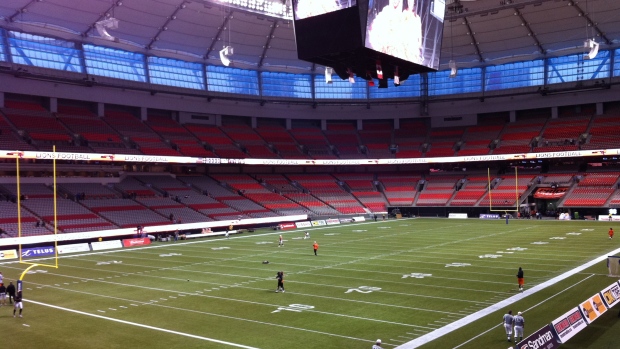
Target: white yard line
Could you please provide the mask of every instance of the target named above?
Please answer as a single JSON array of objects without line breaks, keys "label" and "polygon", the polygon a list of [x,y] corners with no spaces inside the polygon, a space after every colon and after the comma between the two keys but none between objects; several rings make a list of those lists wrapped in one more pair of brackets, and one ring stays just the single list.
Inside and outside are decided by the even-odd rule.
[{"label": "white yard line", "polygon": [[607,259],[607,256],[620,253],[620,248],[600,256],[586,263],[551,279],[523,292],[488,307],[454,322],[408,342],[397,347],[394,349],[414,349],[445,335],[506,307],[530,295],[534,294],[570,277]]}]

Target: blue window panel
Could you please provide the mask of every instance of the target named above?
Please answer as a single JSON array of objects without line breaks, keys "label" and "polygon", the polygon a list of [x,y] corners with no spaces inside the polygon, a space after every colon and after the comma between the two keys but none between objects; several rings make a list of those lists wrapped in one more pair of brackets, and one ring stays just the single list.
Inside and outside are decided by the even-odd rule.
[{"label": "blue window panel", "polygon": [[370,99],[393,98],[404,98],[419,97],[421,94],[421,81],[420,75],[410,75],[408,79],[401,82],[400,86],[397,87],[393,85],[393,80],[388,78],[388,88],[378,88],[378,80],[374,79],[375,86],[370,87]]},{"label": "blue window panel", "polygon": [[204,90],[205,86],[203,76],[203,66],[199,63],[194,63],[157,57],[148,57],[148,64],[150,83],[178,87]]},{"label": "blue window panel", "polygon": [[4,39],[6,35],[6,33],[1,27],[0,30],[0,61],[7,61],[6,48],[5,41]]},{"label": "blue window panel", "polygon": [[261,72],[262,86],[262,90],[263,96],[299,98],[312,98],[311,75],[307,74],[296,74],[272,72]]},{"label": "blue window panel", "polygon": [[83,46],[87,71],[89,74],[127,80],[142,82],[146,82],[144,58],[142,54],[104,47],[88,45]]},{"label": "blue window panel", "polygon": [[81,52],[75,48],[74,43],[64,41],[40,36],[11,31],[9,34],[9,42],[13,63],[46,68],[83,73],[83,68],[81,65]]},{"label": "blue window panel", "polygon": [[542,86],[544,83],[544,60],[533,60],[535,61],[518,62],[486,67],[485,83],[486,81],[485,90],[488,91],[501,90],[505,89],[520,88],[532,86]]},{"label": "blue window panel", "polygon": [[548,74],[547,83],[550,84],[605,78],[609,77],[610,69],[610,51],[599,51],[597,55],[594,59],[588,60],[583,59],[584,54],[578,54],[552,58],[548,59]]},{"label": "blue window panel", "polygon": [[614,57],[615,55],[614,66],[614,76],[620,76],[620,49],[617,49],[615,52]]},{"label": "blue window panel", "polygon": [[220,66],[207,66],[206,74],[207,74],[208,91],[259,96],[258,81],[258,75],[257,71],[249,70]]},{"label": "blue window panel", "polygon": [[351,84],[348,80],[342,80],[335,73],[331,84],[325,83],[325,77],[322,73],[321,75],[315,75],[315,99],[367,99],[367,81],[359,77],[355,77],[355,83]]},{"label": "blue window panel", "polygon": [[481,68],[460,68],[455,78],[450,78],[450,70],[440,71],[428,74],[428,90],[429,96],[445,95],[450,94],[456,94],[482,92],[482,72]]}]

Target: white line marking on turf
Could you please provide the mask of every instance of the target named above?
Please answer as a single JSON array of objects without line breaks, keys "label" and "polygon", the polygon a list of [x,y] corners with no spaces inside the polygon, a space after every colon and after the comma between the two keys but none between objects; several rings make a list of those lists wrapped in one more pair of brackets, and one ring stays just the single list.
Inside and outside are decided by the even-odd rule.
[{"label": "white line marking on turf", "polygon": [[620,253],[620,248],[596,258],[587,263],[577,267],[551,279],[532,288],[488,307],[443,327],[408,342],[395,348],[396,349],[414,349],[419,347],[438,338],[463,327],[486,316],[491,314],[530,295],[538,292],[590,267],[607,259],[607,256]]},{"label": "white line marking on turf", "polygon": [[127,321],[84,312],[76,310],[30,300],[28,302],[57,309],[82,315],[89,316],[105,320],[107,320],[124,324],[148,329],[163,332],[187,337],[211,342],[240,348],[253,349],[259,349],[257,348],[248,346],[240,344],[229,342],[201,336],[194,335],[177,331],[169,330],[165,329]]},{"label": "white line marking on turf", "polygon": [[27,324],[23,324],[23,326],[29,327],[31,326]]}]

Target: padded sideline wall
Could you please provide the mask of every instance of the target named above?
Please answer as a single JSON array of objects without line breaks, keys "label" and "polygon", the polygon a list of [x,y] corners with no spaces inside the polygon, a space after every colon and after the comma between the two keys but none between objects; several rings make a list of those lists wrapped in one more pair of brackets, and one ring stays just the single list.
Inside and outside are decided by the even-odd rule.
[{"label": "padded sideline wall", "polygon": [[[169,110],[191,113],[202,113],[220,115],[236,115],[262,118],[260,117],[295,119],[341,120],[412,118],[421,117],[420,103],[392,105],[371,105],[369,109],[364,105],[348,106],[329,106],[319,105],[315,110],[308,104],[301,105],[293,104],[275,104],[267,103],[261,107],[257,101],[235,101],[214,99],[209,103],[205,97],[184,96],[161,93],[152,95],[148,92],[97,86],[89,87],[20,78],[9,75],[2,75],[2,82],[0,92],[5,92],[46,97],[52,97],[102,103]],[[433,127],[447,127],[456,125],[442,119],[447,117],[464,116],[462,126],[475,123],[474,114],[539,108],[590,103],[599,103],[620,100],[619,86],[612,86],[612,89],[548,96],[542,96],[538,93],[492,98],[488,96],[484,99],[477,98],[462,100],[429,101],[427,112],[433,120]]]}]

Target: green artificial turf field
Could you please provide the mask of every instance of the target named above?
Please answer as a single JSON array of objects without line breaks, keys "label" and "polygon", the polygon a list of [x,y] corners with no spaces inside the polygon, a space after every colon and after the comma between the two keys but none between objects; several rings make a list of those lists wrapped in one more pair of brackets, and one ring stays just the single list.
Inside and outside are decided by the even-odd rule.
[{"label": "green artificial turf field", "polygon": [[[535,331],[613,282],[603,261],[534,293],[529,289],[620,247],[619,240],[608,240],[608,222],[512,220],[508,226],[504,221],[429,219],[408,219],[309,228],[310,240],[302,240],[303,230],[280,232],[266,229],[233,237],[158,243],[149,247],[62,256],[59,269],[36,267],[24,278],[24,318],[12,318],[12,307],[0,307],[3,343],[18,348],[270,348],[370,348],[377,338],[383,339],[383,348],[394,348],[417,338],[425,339],[436,330],[511,297],[521,298],[453,331],[439,332],[439,336],[419,348],[497,348],[506,349],[508,345],[500,322],[506,310],[523,311],[526,321],[525,335]],[[600,349],[617,349],[618,310],[616,306],[561,348]],[[27,265],[1,263],[6,283],[17,278]],[[517,290],[516,271],[521,266],[525,270],[526,291],[521,295]],[[285,273],[285,293],[275,293],[277,270]],[[319,244],[318,256],[314,256],[312,246],[315,239]],[[286,239],[282,248],[277,243],[279,233]]]}]

